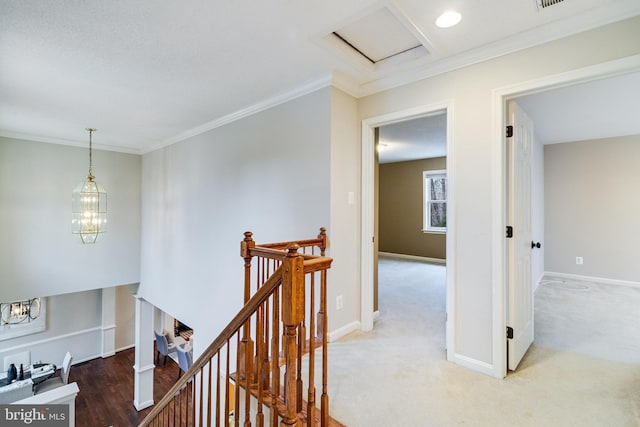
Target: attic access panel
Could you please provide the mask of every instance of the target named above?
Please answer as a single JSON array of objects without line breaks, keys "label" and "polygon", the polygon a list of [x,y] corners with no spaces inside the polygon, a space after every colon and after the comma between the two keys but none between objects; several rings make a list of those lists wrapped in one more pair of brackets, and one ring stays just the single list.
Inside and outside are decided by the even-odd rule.
[{"label": "attic access panel", "polygon": [[333,32],[339,39],[352,48],[359,54],[374,64],[415,49],[424,49],[423,55],[427,53],[423,44],[388,8],[384,7],[360,18]]}]

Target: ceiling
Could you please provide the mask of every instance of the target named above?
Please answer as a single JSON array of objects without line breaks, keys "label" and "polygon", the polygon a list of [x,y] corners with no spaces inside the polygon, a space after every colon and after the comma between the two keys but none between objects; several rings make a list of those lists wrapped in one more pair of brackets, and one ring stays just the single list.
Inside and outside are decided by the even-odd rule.
[{"label": "ceiling", "polygon": [[[640,71],[544,91],[520,97],[516,100],[534,122],[534,131],[537,137],[544,145],[632,135],[640,135],[640,121],[637,116],[640,111]],[[446,112],[441,112],[436,114],[383,126],[379,130],[379,163],[387,163],[446,156]]]},{"label": "ceiling", "polygon": [[[327,0],[312,2],[288,2],[268,0],[258,2],[195,0],[187,3],[164,0],[124,0],[120,2],[60,0],[0,0],[0,136],[85,146],[88,138],[85,128],[96,127],[95,147],[139,154],[165,146],[333,83],[356,98],[503,54],[640,14],[640,3],[636,0],[568,0],[540,10],[534,0],[384,0]],[[453,7],[463,14],[462,23],[447,30],[435,27],[436,16]],[[368,47],[385,47],[371,62],[336,37],[343,34]],[[385,43],[395,41],[412,48],[382,60],[400,47]]]}]

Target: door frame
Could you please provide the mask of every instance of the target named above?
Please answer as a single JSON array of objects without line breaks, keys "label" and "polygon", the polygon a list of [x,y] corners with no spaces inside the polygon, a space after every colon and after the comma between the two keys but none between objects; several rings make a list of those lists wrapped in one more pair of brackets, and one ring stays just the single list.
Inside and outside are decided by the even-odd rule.
[{"label": "door frame", "polygon": [[492,209],[493,213],[492,218],[492,278],[492,292],[493,356],[494,377],[503,378],[507,376],[507,364],[505,338],[507,322],[506,304],[507,270],[509,260],[506,248],[505,229],[507,225],[507,158],[505,128],[507,124],[507,102],[518,97],[544,91],[628,73],[640,71],[640,54],[570,71],[495,89],[492,92],[493,117],[492,130],[493,149],[492,168]]},{"label": "door frame", "polygon": [[374,191],[375,139],[375,129],[381,126],[405,121],[429,115],[436,112],[445,111],[447,119],[446,127],[447,131],[447,156],[446,163],[448,184],[446,250],[446,310],[445,329],[447,353],[447,359],[452,360],[454,352],[455,316],[455,306],[454,302],[455,290],[454,286],[455,274],[455,189],[453,137],[453,100],[447,100],[442,102],[419,106],[362,120],[362,139],[361,166],[362,170],[361,195],[361,279],[360,292],[361,296],[360,313],[360,326],[362,331],[369,331],[373,329],[374,318],[373,301],[374,297],[373,280],[374,247],[373,238],[375,234],[374,225],[374,207],[375,195]]}]

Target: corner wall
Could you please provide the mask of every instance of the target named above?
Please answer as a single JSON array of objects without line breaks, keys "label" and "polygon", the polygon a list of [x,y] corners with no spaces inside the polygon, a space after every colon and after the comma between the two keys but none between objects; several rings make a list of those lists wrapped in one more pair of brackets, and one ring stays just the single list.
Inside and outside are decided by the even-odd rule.
[{"label": "corner wall", "polygon": [[[546,221],[545,236],[546,246],[545,266],[547,271],[552,272],[640,283],[640,264],[637,259],[640,230],[640,178],[640,136],[623,137],[548,145],[544,148],[545,164],[545,213]],[[576,265],[576,256],[583,257],[584,264]]]}]

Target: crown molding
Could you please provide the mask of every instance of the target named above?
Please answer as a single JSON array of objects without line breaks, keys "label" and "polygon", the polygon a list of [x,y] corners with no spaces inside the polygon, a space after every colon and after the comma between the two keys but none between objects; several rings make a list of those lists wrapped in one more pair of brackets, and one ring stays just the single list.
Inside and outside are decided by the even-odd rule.
[{"label": "crown molding", "polygon": [[292,89],[263,100],[231,113],[208,122],[188,130],[165,140],[156,145],[144,150],[142,154],[150,152],[185,140],[233,122],[250,116],[314,92],[325,87],[331,86],[332,82],[332,75],[326,75],[318,79],[311,81]]},{"label": "crown molding", "polygon": [[[0,137],[29,141],[38,142],[69,146],[84,148],[88,148],[88,144],[86,140],[82,141],[71,140],[69,139],[41,136],[0,130]],[[99,144],[93,143],[93,149],[107,151],[119,152],[129,154],[141,154],[140,150],[134,148],[128,147],[109,145]]]}]

